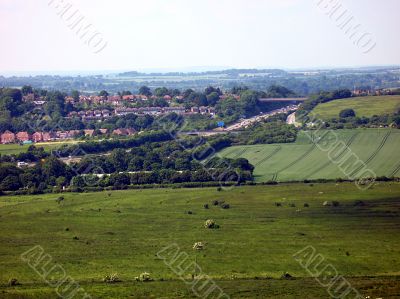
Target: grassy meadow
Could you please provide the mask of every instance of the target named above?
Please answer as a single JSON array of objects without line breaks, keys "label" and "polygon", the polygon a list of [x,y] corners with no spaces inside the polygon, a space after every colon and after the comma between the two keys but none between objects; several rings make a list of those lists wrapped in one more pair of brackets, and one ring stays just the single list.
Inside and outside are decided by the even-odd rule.
[{"label": "grassy meadow", "polygon": [[[364,295],[387,298],[398,298],[400,294],[400,238],[400,183],[378,183],[368,191],[360,191],[352,183],[333,184],[296,184],[269,186],[238,187],[220,192],[216,188],[132,190],[92,193],[65,193],[63,202],[57,203],[58,194],[28,196],[0,197],[0,294],[0,298],[55,298],[54,290],[45,284],[28,265],[21,260],[20,254],[38,244],[94,298],[196,298],[187,287],[156,255],[162,248],[175,243],[212,278],[232,298],[328,298],[326,290],[315,282],[293,258],[294,254],[310,244]],[[122,282],[110,285],[102,282],[102,277],[117,272]],[[142,272],[149,272],[155,281],[146,283],[133,280]],[[212,218],[220,225],[220,229],[205,229],[204,221]],[[206,243],[204,251],[196,251],[192,249],[194,243],[200,241]],[[212,204],[213,199],[231,204],[228,210]],[[21,286],[7,287],[9,278],[17,278]],[[278,279],[286,272],[294,276],[295,280]],[[322,205],[326,201],[339,201],[339,207]],[[209,204],[209,209],[204,209],[204,204]],[[281,207],[274,205],[281,202]]]},{"label": "grassy meadow", "polygon": [[370,117],[376,115],[392,114],[400,110],[400,96],[368,96],[366,97],[358,97],[347,99],[342,99],[320,104],[312,111],[313,114],[318,116],[321,119],[326,120],[334,118],[339,118],[339,114],[342,110],[347,109],[353,109],[355,112],[357,117]]},{"label": "grassy meadow", "polygon": [[[227,148],[216,154],[223,157],[234,158],[242,157],[248,159],[255,167],[254,173],[256,181],[263,182],[271,180],[275,180],[283,182],[288,181],[300,181],[314,179],[327,179],[346,178],[340,168],[330,160],[328,153],[319,149],[304,132],[300,132],[298,137],[295,143],[287,144],[254,145],[244,146],[235,146]],[[344,142],[350,149],[355,154],[372,170],[379,176],[384,176],[391,177],[400,175],[400,151],[398,150],[400,143],[400,131],[387,129],[355,129],[351,130],[338,130],[327,134],[328,131],[320,131],[317,136],[313,134],[312,138],[328,148],[338,140]],[[338,147],[334,156],[340,158],[346,156],[346,152]],[[332,136],[337,135],[337,139]]]},{"label": "grassy meadow", "polygon": [[[0,154],[3,155],[19,154],[27,151],[30,145],[26,144],[25,145],[15,144],[0,144]],[[43,142],[37,143],[33,143],[34,146],[39,147],[43,147],[45,151],[50,151],[56,149],[65,144],[70,144],[77,143],[80,141],[72,140],[67,140],[65,141]]]}]

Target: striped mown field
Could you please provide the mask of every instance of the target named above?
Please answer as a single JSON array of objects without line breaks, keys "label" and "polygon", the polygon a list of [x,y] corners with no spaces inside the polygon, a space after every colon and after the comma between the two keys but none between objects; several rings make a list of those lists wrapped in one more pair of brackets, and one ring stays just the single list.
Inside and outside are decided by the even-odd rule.
[{"label": "striped mown field", "polygon": [[[273,180],[284,182],[289,181],[300,181],[310,179],[325,179],[348,178],[337,164],[331,161],[333,156],[337,161],[344,160],[348,161],[343,164],[344,168],[353,169],[352,173],[360,172],[362,168],[361,164],[352,167],[351,163],[356,162],[355,158],[345,160],[352,153],[357,157],[379,176],[391,177],[400,175],[400,131],[388,129],[355,129],[350,130],[324,131],[313,133],[300,132],[297,141],[291,144],[280,144],[237,146],[229,147],[218,153],[220,157],[235,158],[242,157],[248,159],[255,167],[254,174],[258,183]],[[321,148],[329,149],[333,148],[332,152],[321,150]]]}]

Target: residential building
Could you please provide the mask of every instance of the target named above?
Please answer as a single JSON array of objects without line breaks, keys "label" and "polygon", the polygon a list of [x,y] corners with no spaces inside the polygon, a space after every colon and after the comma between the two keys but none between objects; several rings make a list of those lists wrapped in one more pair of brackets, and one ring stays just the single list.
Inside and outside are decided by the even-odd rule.
[{"label": "residential building", "polygon": [[10,131],[6,130],[5,132],[1,134],[1,143],[3,144],[14,143],[16,139],[16,138],[15,134]]},{"label": "residential building", "polygon": [[32,134],[32,141],[35,142],[42,142],[43,140],[43,133],[41,132],[36,132]]},{"label": "residential building", "polygon": [[169,113],[184,114],[186,111],[187,110],[183,107],[164,107],[163,110],[164,113]]},{"label": "residential building", "polygon": [[88,129],[84,130],[85,137],[86,136],[93,137],[94,135],[95,130],[91,129]]},{"label": "residential building", "polygon": [[22,132],[18,132],[16,135],[17,140],[21,141],[22,142],[30,140],[31,137],[28,132],[24,131]]}]

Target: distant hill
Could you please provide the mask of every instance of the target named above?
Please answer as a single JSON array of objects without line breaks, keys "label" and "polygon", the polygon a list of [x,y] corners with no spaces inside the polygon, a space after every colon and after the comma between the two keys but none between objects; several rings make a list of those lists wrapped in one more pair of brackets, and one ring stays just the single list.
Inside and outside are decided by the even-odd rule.
[{"label": "distant hill", "polygon": [[224,75],[233,76],[257,74],[280,75],[286,75],[287,73],[286,71],[278,69],[228,69],[224,70],[209,71],[199,72],[156,72],[146,73],[134,71],[119,73],[118,76],[123,77],[151,76],[190,76],[213,75]]},{"label": "distant hill", "polygon": [[345,109],[353,109],[355,112],[357,117],[371,117],[375,115],[393,114],[400,110],[400,95],[395,95],[393,96],[375,96],[359,97],[336,100],[326,103],[319,104],[312,112],[314,115],[318,115],[319,118],[325,120],[334,118],[338,118],[341,111]]}]

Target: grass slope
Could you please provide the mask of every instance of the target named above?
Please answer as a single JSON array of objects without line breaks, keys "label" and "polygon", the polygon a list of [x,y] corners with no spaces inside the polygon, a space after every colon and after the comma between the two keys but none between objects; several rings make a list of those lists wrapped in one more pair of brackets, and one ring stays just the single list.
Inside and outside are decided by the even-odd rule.
[{"label": "grass slope", "polygon": [[[207,242],[205,250],[197,253],[197,262],[205,273],[214,279],[233,298],[328,298],[326,290],[309,277],[292,256],[305,246],[312,245],[342,274],[348,277],[363,294],[385,298],[389,295],[400,295],[399,279],[400,259],[400,202],[400,183],[381,183],[366,191],[360,191],[351,183],[338,184],[316,184],[312,186],[303,184],[245,187],[219,192],[215,188],[198,189],[135,190],[81,194],[64,194],[65,200],[59,204],[55,200],[59,195],[48,194],[35,196],[0,197],[0,298],[54,298],[54,290],[47,286],[20,258],[20,254],[35,245],[39,245],[95,298],[194,298],[193,294],[163,262],[156,257],[156,253],[165,246],[175,243],[195,261],[196,252],[191,248],[196,241]],[[104,275],[118,272],[124,283],[111,285],[100,282]],[[134,282],[134,277],[145,271],[149,272],[156,281],[150,284]],[[217,230],[204,229],[203,224],[206,219],[214,219],[221,227]],[[209,203],[214,199],[223,200],[231,205],[230,209],[224,210]],[[294,281],[276,280],[286,271],[298,278]],[[18,287],[6,287],[7,280],[16,277],[23,285]],[[340,206],[335,208],[323,206],[325,200],[340,200]],[[355,200],[364,200],[365,206],[354,206]],[[283,202],[283,207],[275,207],[275,202]],[[202,208],[205,203],[211,204],[209,210]],[[310,208],[302,207],[307,202]],[[289,207],[290,202],[297,207]]]},{"label": "grass slope", "polygon": [[[260,182],[272,180],[277,180],[282,182],[289,181],[312,179],[327,179],[346,178],[337,165],[331,162],[327,152],[319,150],[307,136],[305,132],[300,132],[296,143],[290,144],[257,145],[229,147],[218,153],[219,156],[231,158],[243,157],[249,160],[255,167],[254,173],[256,180]],[[333,131],[339,140],[344,142],[351,150],[355,154],[372,170],[379,176],[396,176],[400,175],[400,152],[398,148],[400,144],[400,130],[378,129],[355,129],[353,130],[341,130]],[[320,131],[320,135],[313,138],[319,138],[319,144],[336,144],[336,139],[332,138],[333,134],[325,134],[329,131]],[[335,153],[336,158],[341,158],[346,157],[346,151],[338,149]]]},{"label": "grass slope", "polygon": [[368,96],[366,97],[358,97],[346,99],[342,99],[320,104],[311,112],[315,115],[318,115],[319,118],[325,120],[333,118],[339,118],[339,113],[344,109],[353,109],[355,112],[357,117],[370,117],[376,115],[392,114],[400,110],[400,96]]}]

